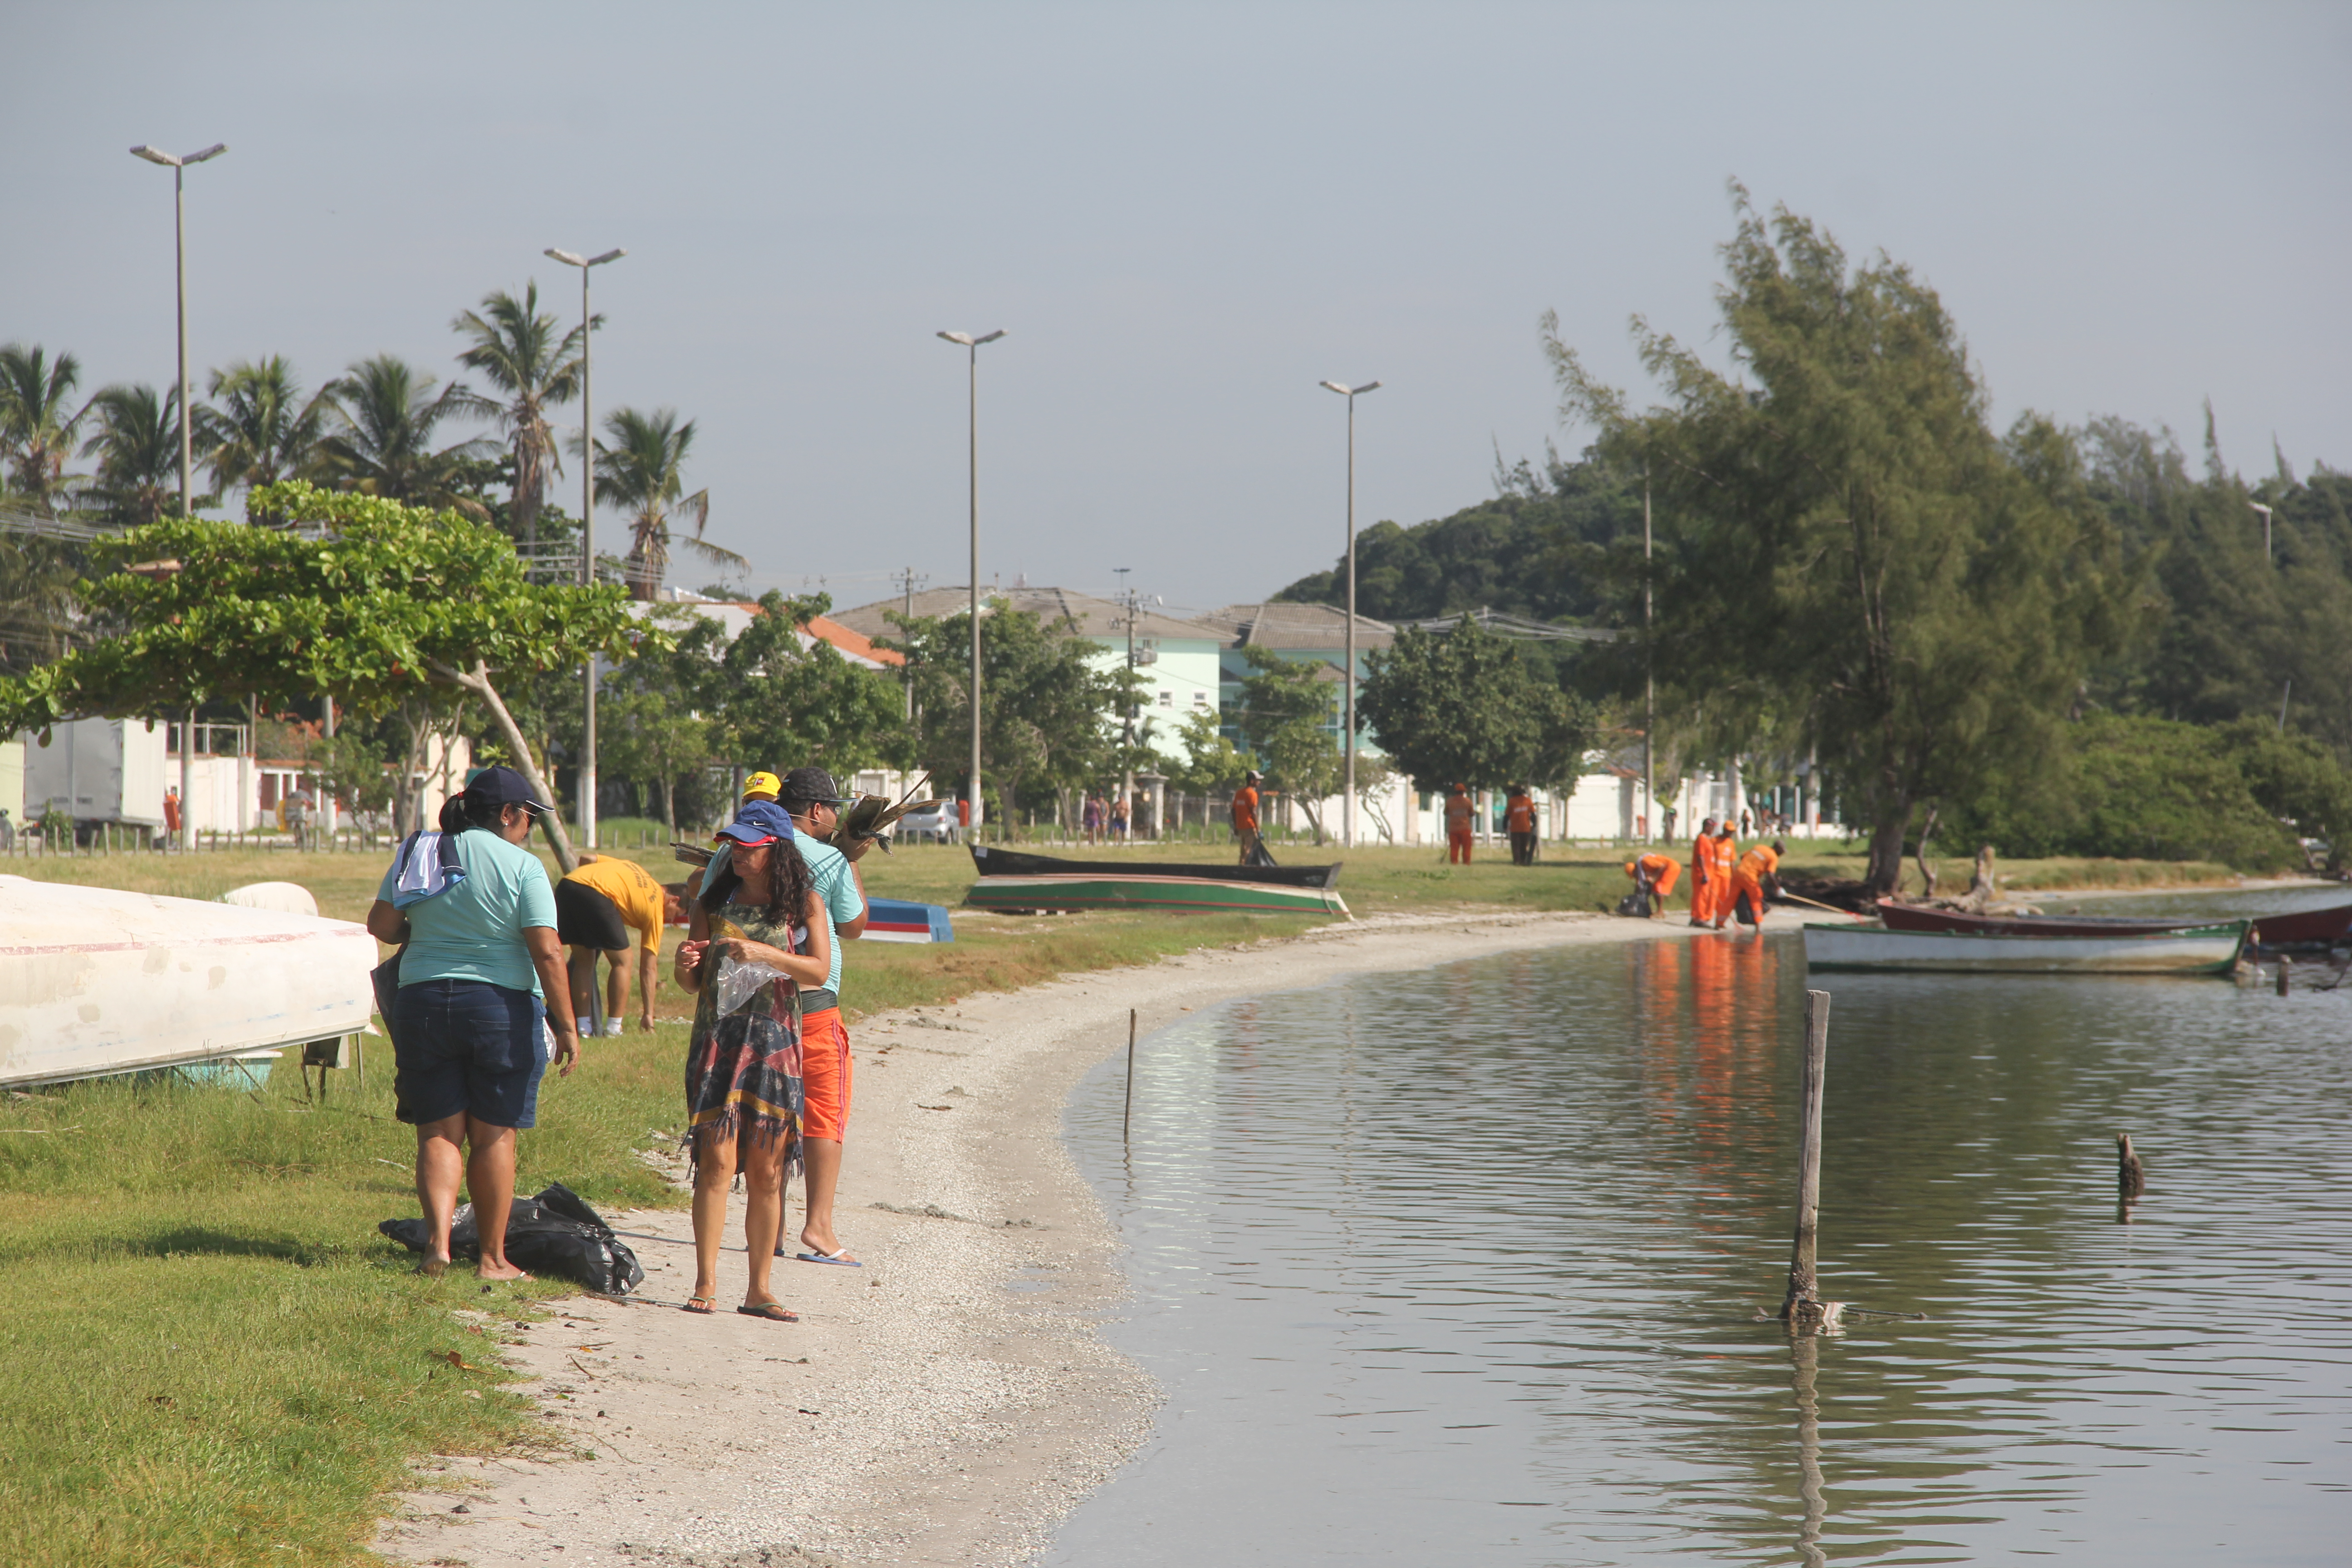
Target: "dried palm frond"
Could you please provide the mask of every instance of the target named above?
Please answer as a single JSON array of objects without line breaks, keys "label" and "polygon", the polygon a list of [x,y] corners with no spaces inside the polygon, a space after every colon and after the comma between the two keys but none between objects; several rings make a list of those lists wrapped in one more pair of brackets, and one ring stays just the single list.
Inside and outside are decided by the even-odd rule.
[{"label": "dried palm frond", "polygon": [[871,840],[888,854],[891,848],[890,839],[883,831],[907,813],[939,804],[936,800],[902,800],[894,804],[887,796],[862,795],[838,816],[835,826],[825,841],[845,853],[853,853],[860,843]]}]

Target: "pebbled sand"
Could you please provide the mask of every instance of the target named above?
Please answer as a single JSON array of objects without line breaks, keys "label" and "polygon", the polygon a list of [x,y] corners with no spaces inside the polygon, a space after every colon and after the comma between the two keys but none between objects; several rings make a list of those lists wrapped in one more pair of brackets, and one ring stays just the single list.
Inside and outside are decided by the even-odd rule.
[{"label": "pebbled sand", "polygon": [[683,1211],[614,1215],[648,1273],[633,1305],[582,1297],[517,1336],[510,1359],[531,1374],[551,1448],[593,1458],[427,1461],[430,1489],[400,1496],[376,1549],[399,1563],[495,1565],[1013,1564],[1032,1556],[1071,1507],[1112,1474],[1146,1434],[1158,1387],[1096,1332],[1123,1294],[1113,1231],[1059,1141],[1062,1105],[1079,1077],[1124,1043],[1129,1006],[1146,1035],[1190,1010],[1237,994],[1315,985],[1350,973],[1424,967],[1515,948],[1696,935],[1684,921],[1566,915],[1372,919],[1278,942],[1213,951],[868,1019],[854,1030],[856,1086],[837,1226],[862,1269],[777,1261],[777,1290],[804,1321],[779,1326],[734,1314],[743,1286],[739,1207],[731,1221],[718,1316],[692,1317],[676,1309],[693,1283],[689,1222]]}]

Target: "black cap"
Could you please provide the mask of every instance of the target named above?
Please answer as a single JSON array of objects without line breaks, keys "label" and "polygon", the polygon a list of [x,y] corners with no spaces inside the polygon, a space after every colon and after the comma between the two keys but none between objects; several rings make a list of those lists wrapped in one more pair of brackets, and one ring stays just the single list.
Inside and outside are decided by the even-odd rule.
[{"label": "black cap", "polygon": [[463,794],[469,802],[501,807],[509,805],[520,805],[532,812],[543,813],[552,809],[536,799],[527,780],[516,770],[501,765],[483,769],[469,780]]},{"label": "black cap", "polygon": [[778,799],[797,805],[825,804],[838,807],[851,804],[850,799],[842,795],[833,776],[821,767],[812,765],[793,769],[784,775]]}]

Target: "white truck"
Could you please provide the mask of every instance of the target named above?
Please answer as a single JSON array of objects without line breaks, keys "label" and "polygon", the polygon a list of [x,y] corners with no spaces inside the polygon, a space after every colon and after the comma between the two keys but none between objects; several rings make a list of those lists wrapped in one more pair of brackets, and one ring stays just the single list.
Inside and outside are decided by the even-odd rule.
[{"label": "white truck", "polygon": [[156,721],[88,719],[55,726],[46,747],[35,734],[24,737],[24,815],[26,825],[37,823],[52,809],[63,809],[74,818],[78,837],[86,829],[104,826],[128,826],[156,833],[164,826],[163,808],[167,783],[166,726]]}]

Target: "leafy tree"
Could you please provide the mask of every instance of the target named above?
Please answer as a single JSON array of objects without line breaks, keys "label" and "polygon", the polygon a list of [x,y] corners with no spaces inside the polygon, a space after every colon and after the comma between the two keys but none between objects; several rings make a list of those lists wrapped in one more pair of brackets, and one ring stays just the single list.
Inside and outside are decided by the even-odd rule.
[{"label": "leafy tree", "polygon": [[1222,732],[1218,716],[1208,710],[1194,710],[1185,715],[1179,728],[1179,739],[1184,752],[1184,760],[1168,768],[1171,785],[1179,793],[1204,795],[1237,788],[1250,763]]},{"label": "leafy tree", "polygon": [[[110,385],[95,395],[89,408],[98,418],[98,429],[81,447],[81,457],[99,458],[95,474],[78,489],[76,500],[117,526],[142,526],[178,512],[180,440],[176,387],[159,398],[153,388],[145,384]],[[191,496],[194,506],[213,505],[215,496]],[[196,457],[204,455],[204,444],[191,440]]]},{"label": "leafy tree", "polygon": [[555,317],[539,310],[535,279],[529,282],[521,301],[501,290],[484,297],[481,311],[462,311],[451,324],[471,345],[457,357],[506,398],[503,404],[478,397],[469,399],[469,407],[497,421],[508,438],[512,460],[511,527],[529,546],[537,544],[537,519],[551,477],[562,466],[546,409],[570,402],[579,395],[586,327],[575,326],[562,332]]},{"label": "leafy tree", "polygon": [[[1140,678],[1122,667],[1101,670],[1087,661],[1096,646],[1066,626],[1048,629],[1034,613],[997,607],[982,618],[981,757],[984,786],[992,785],[1002,809],[1049,805],[1063,790],[1080,789],[1113,772],[1118,747],[1118,716],[1141,688]],[[970,773],[971,721],[969,688],[970,617],[968,613],[946,617],[893,618],[903,633],[887,643],[905,651],[918,720],[913,760],[929,772],[935,784],[963,793]]]},{"label": "leafy tree", "polygon": [[87,558],[85,547],[74,542],[12,532],[0,532],[0,677],[21,675],[89,641],[90,629],[74,594]]},{"label": "leafy tree", "polygon": [[1359,689],[1359,710],[1381,747],[1421,792],[1442,792],[1456,783],[1478,789],[1502,788],[1517,782],[1552,787],[1571,785],[1599,734],[1598,719],[1584,702],[1536,678],[1513,644],[1483,629],[1466,616],[1454,629],[1441,634],[1405,627],[1391,647],[1367,654],[1367,675]]},{"label": "leafy tree", "polygon": [[[254,491],[249,504],[319,536],[198,520],[170,520],[103,542],[97,551],[104,573],[85,585],[84,599],[125,629],[0,685],[0,732],[39,731],[80,715],[145,716],[227,695],[252,697],[271,710],[310,705],[330,693],[361,717],[387,712],[407,699],[465,693],[482,702],[540,798],[553,799],[492,678],[495,671],[579,666],[593,652],[618,658],[639,647],[667,647],[668,633],[635,620],[617,588],[530,584],[508,540],[487,526],[372,497],[322,491],[298,480]],[[565,870],[577,863],[559,819],[541,819]],[[177,563],[173,570],[124,571],[157,560]]]},{"label": "leafy tree", "polygon": [[2323,839],[2329,845],[2329,869],[2340,870],[2352,855],[2352,773],[2324,746],[2308,735],[2278,729],[2267,719],[2246,717],[2218,727],[2213,732],[2218,745],[2244,778],[2252,799],[2273,819],[2291,826],[2299,836]]},{"label": "leafy tree", "polygon": [[666,579],[673,515],[693,519],[694,533],[675,542],[707,559],[741,569],[749,566],[744,558],[702,539],[709,510],[708,489],[688,495],[684,492],[683,468],[698,429],[692,419],[679,425],[674,409],[660,408],[648,415],[623,406],[607,416],[605,426],[611,445],[600,445],[594,458],[596,500],[630,513],[633,538],[627,574],[634,595],[650,600]]},{"label": "leafy tree", "polygon": [[327,388],[335,430],[319,443],[321,472],[345,489],[432,510],[455,509],[479,519],[488,515],[479,503],[460,494],[460,461],[481,455],[488,444],[471,437],[441,448],[433,445],[439,426],[450,417],[472,412],[473,396],[462,384],[452,384],[435,395],[436,378],[422,374],[394,355],[382,354],[359,363]]},{"label": "leafy tree", "polygon": [[826,595],[791,598],[772,590],[760,599],[761,611],[720,654],[714,713],[720,725],[721,750],[751,765],[782,772],[797,765],[819,764],[838,776],[882,763],[903,760],[907,748],[903,692],[897,682],[878,672],[852,664],[826,641],[807,636],[802,627],[832,606]]},{"label": "leafy tree", "polygon": [[22,497],[44,508],[51,505],[64,479],[64,464],[74,449],[78,427],[89,408],[71,409],[72,396],[79,380],[80,363],[70,353],[48,358],[41,346],[12,343],[0,347],[0,455],[8,464],[11,487]]},{"label": "leafy tree", "polygon": [[1665,386],[1665,405],[1637,415],[1620,393],[1593,380],[1548,317],[1544,331],[1568,416],[1597,425],[1603,459],[1652,475],[1661,525],[1654,654],[1661,679],[1693,708],[1704,695],[1703,732],[1721,752],[1819,751],[1853,815],[1872,825],[1868,886],[1887,892],[1899,882],[1904,836],[1923,803],[1966,800],[1994,773],[2040,766],[2088,669],[2130,640],[2135,584],[2115,529],[2085,488],[2074,443],[2047,420],[2027,415],[2002,439],[1988,427],[1986,399],[1957,328],[1933,290],[1889,258],[1852,271],[1831,237],[1783,207],[1765,218],[1737,188],[1738,222],[1718,296],[1736,371],[1727,374],[1636,318],[1633,331],[1645,365]]},{"label": "leafy tree", "polygon": [[257,363],[241,361],[210,374],[210,405],[194,410],[195,426],[208,446],[214,489],[223,495],[232,487],[258,488],[308,474],[319,463],[319,447],[326,423],[329,399],[324,394],[305,400],[292,366],[281,356],[270,354]]},{"label": "leafy tree", "polygon": [[705,616],[665,610],[655,614],[675,634],[675,646],[667,651],[646,651],[607,679],[599,707],[601,763],[612,775],[648,784],[659,800],[662,821],[673,833],[677,830],[678,789],[722,757],[721,727],[712,715],[720,705],[727,679],[719,663],[725,642],[724,626]]},{"label": "leafy tree", "polygon": [[1240,709],[1232,718],[1273,787],[1292,796],[1306,812],[1318,845],[1324,841],[1321,804],[1344,785],[1344,757],[1330,731],[1340,695],[1340,671],[1328,664],[1287,660],[1254,645],[1244,651],[1255,672],[1243,679]]}]

